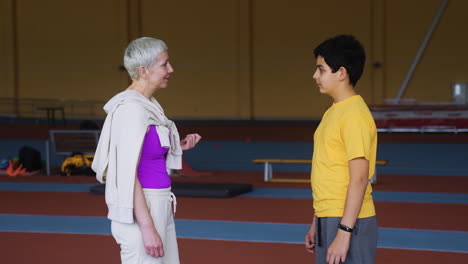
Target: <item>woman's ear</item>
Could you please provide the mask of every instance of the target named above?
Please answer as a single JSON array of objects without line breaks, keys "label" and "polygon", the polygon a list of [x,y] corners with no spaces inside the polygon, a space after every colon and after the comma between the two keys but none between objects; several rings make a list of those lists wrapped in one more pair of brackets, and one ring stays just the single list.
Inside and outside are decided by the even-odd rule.
[{"label": "woman's ear", "polygon": [[141,66],[138,68],[139,78],[146,79],[147,77],[147,72],[145,67],[143,66]]}]

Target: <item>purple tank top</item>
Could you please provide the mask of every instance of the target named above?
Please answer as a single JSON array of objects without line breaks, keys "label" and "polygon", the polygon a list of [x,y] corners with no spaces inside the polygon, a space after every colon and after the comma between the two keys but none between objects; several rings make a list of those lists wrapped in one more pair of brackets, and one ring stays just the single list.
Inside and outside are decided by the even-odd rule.
[{"label": "purple tank top", "polygon": [[161,147],[160,140],[154,125],[151,125],[149,130],[146,134],[142,148],[140,160],[138,168],[138,178],[141,184],[142,188],[159,189],[167,188],[171,186],[171,180],[167,172],[166,167],[166,161],[165,156],[169,149]]}]

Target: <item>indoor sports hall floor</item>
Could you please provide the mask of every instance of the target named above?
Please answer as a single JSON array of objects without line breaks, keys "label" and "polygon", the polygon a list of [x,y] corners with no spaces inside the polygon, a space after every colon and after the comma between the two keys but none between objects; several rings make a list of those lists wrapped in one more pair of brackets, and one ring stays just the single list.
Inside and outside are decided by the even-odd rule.
[{"label": "indoor sports hall floor", "polygon": [[[194,169],[210,171],[211,175],[203,176],[174,178],[174,181],[251,183],[255,187],[253,191],[237,197],[227,199],[178,197],[176,221],[182,263],[191,264],[224,263],[228,264],[251,263],[279,264],[288,263],[314,263],[314,258],[304,250],[303,238],[313,217],[311,193],[309,184],[263,183],[263,166],[252,164],[252,158],[307,158],[312,152],[312,144],[308,138],[296,136],[278,138],[254,136],[242,137],[238,133],[230,138],[210,135],[207,131],[202,142],[197,149],[186,153],[186,160]],[[468,263],[468,141],[462,137],[454,135],[440,136],[438,141],[429,136],[421,141],[421,136],[403,140],[389,140],[388,135],[383,135],[380,140],[378,158],[390,161],[387,166],[378,168],[378,182],[374,187],[374,196],[380,228],[377,258],[377,263]],[[119,263],[119,250],[110,234],[109,222],[105,219],[106,209],[103,196],[88,193],[89,187],[96,183],[93,177],[85,176],[62,177],[58,176],[35,175],[27,177],[0,177],[0,263]],[[275,167],[274,177],[308,178],[310,167],[286,166]],[[294,134],[293,129],[287,127],[288,132]],[[281,131],[273,130],[283,135]]]}]

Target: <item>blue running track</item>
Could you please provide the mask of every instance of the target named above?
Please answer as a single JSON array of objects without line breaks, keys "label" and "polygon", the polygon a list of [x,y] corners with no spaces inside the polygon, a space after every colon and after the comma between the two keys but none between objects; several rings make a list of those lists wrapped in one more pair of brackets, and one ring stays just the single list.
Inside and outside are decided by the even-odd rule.
[{"label": "blue running track", "polygon": [[[309,228],[308,224],[291,224],[223,221],[193,220],[183,220],[176,220],[178,237],[183,238],[237,241],[285,243],[302,244],[304,235]],[[89,234],[110,235],[110,223],[108,219],[100,217],[58,216],[0,214],[0,232],[27,232],[50,233]],[[378,248],[410,249],[468,253],[468,232],[454,231],[442,231],[384,228],[379,228],[379,235]]]}]

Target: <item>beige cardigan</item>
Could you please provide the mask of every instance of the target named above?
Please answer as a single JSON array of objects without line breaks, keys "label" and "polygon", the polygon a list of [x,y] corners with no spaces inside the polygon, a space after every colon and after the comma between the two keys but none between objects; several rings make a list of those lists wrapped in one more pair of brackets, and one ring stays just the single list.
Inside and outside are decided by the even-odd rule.
[{"label": "beige cardigan", "polygon": [[175,124],[165,116],[161,106],[154,98],[150,101],[138,92],[133,90],[128,90],[118,94],[108,101],[104,107],[107,114],[93,161],[92,168],[96,173],[97,180],[102,183],[106,183],[105,199],[109,210],[108,219],[124,223],[133,223],[133,196],[134,184],[142,146],[145,134],[149,125],[155,125],[161,142],[161,146],[170,148],[166,157],[166,166],[170,169],[181,169],[182,161],[182,152],[179,135]]}]

